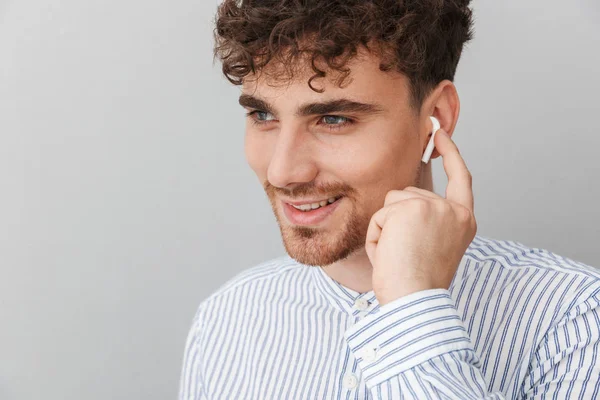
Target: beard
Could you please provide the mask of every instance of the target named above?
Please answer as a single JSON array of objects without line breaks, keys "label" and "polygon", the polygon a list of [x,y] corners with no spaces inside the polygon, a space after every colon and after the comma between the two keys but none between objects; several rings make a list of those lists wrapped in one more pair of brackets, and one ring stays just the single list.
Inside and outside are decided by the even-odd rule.
[{"label": "beard", "polygon": [[[315,228],[303,226],[295,226],[283,221],[275,205],[271,201],[277,220],[285,249],[288,255],[300,263],[311,266],[325,266],[347,258],[357,250],[364,248],[370,216],[358,213],[356,205],[349,197],[345,196],[339,200],[351,204],[340,204],[334,213],[339,213],[345,208],[351,207],[351,212],[347,212],[341,224],[336,224],[329,228]],[[340,219],[340,215],[332,215],[328,217]]]},{"label": "beard", "polygon": [[[327,218],[341,220],[337,223],[330,223],[325,227],[314,227],[292,225],[287,220],[281,209],[281,202],[275,191],[281,190],[274,187],[266,180],[263,185],[275,215],[278,224],[285,249],[288,255],[299,263],[311,266],[326,266],[348,258],[359,250],[364,249],[368,227],[372,216],[379,208],[372,210],[359,202],[357,191],[347,185],[331,184],[325,184],[318,188],[312,182],[298,186],[284,195],[293,199],[301,196],[323,198],[344,196],[339,200],[347,204],[339,204],[337,209]],[[407,186],[413,186],[420,187],[423,166],[419,164],[413,176],[413,180]]]}]

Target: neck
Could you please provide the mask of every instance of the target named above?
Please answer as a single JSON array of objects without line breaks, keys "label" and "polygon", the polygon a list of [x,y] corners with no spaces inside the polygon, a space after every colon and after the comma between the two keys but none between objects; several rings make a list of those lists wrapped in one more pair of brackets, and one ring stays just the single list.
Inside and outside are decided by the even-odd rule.
[{"label": "neck", "polygon": [[[372,290],[372,265],[367,255],[364,247],[362,247],[347,258],[322,268],[332,278],[344,286],[360,293],[364,293]],[[433,184],[431,166],[431,161],[427,165],[421,164],[422,168],[416,186],[433,192]]]}]

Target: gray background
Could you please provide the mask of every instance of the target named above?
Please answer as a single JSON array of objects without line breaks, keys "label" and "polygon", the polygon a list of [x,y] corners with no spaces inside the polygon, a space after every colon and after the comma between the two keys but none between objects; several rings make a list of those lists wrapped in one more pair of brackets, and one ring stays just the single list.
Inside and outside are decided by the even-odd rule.
[{"label": "gray background", "polygon": [[[167,399],[176,397],[184,340],[197,305],[214,289],[241,270],[284,253],[275,220],[261,186],[245,162],[243,151],[243,111],[237,104],[238,89],[229,85],[212,62],[211,22],[217,1],[161,0],[31,0],[0,3],[0,399]],[[465,50],[456,81],[463,105],[455,139],[473,175],[479,233],[493,238],[517,240],[532,247],[540,247],[600,267],[598,129],[596,125],[600,110],[600,14],[598,1],[475,1],[476,38]],[[439,159],[434,161],[436,193],[444,194],[446,179]]]}]

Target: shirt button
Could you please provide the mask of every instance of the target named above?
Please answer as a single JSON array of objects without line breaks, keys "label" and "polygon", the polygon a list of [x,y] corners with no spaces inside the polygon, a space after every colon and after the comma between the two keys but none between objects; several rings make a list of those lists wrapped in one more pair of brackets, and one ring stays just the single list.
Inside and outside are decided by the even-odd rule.
[{"label": "shirt button", "polygon": [[369,306],[369,302],[364,298],[360,298],[356,300],[354,304],[354,307],[359,310],[362,311],[366,310]]},{"label": "shirt button", "polygon": [[367,347],[362,350],[361,355],[361,356],[364,360],[368,362],[372,362],[376,360],[377,358],[377,348],[371,347]]},{"label": "shirt button", "polygon": [[350,373],[350,374],[345,375],[343,379],[343,384],[346,389],[352,389],[356,387],[358,383],[358,379],[355,374]]}]

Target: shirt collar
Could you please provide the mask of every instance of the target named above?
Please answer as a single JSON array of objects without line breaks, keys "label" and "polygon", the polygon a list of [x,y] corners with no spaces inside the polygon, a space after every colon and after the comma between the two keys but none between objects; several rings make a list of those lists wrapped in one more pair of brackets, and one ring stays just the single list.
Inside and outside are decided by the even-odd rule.
[{"label": "shirt collar", "polygon": [[[364,293],[360,293],[343,285],[336,281],[327,274],[321,266],[309,266],[305,265],[305,267],[310,268],[314,284],[331,304],[341,311],[353,316],[363,313],[369,314],[378,312],[380,306],[373,290]],[[468,264],[468,258],[465,253],[460,262],[457,271],[452,280],[451,287],[455,282],[457,274],[464,274],[464,270]],[[362,298],[368,301],[368,307],[364,310],[360,311],[360,302],[356,301]],[[469,245],[467,252],[472,251],[476,244],[472,241]],[[476,234],[476,240],[481,237]]]},{"label": "shirt collar", "polygon": [[[310,266],[312,276],[314,284],[330,303],[341,311],[353,316],[363,313],[371,313],[378,310],[379,305],[373,290],[364,293],[360,293],[341,284],[329,276],[321,266]],[[365,299],[368,304],[363,304]]]}]

